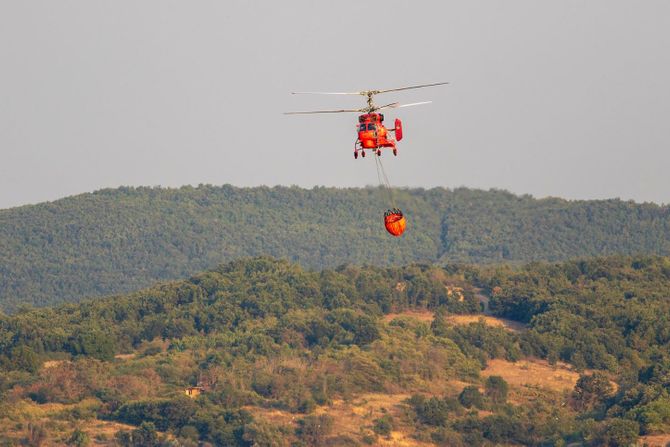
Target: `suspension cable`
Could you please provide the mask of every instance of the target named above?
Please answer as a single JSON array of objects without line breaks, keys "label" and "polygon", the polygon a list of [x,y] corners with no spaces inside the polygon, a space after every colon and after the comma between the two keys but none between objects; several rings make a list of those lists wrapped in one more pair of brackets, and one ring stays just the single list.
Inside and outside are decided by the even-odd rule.
[{"label": "suspension cable", "polygon": [[392,208],[395,208],[394,194],[389,181],[381,160],[379,156],[373,155],[375,159],[377,174],[380,187],[386,191],[388,198],[390,204]]}]

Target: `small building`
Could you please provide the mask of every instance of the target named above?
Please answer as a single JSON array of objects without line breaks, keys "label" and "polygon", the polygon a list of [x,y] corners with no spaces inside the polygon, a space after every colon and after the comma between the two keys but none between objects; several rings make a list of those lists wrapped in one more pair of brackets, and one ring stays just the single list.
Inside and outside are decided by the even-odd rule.
[{"label": "small building", "polygon": [[192,398],[195,398],[204,392],[204,388],[201,386],[190,386],[192,387],[188,387],[185,389],[185,393],[188,397]]}]

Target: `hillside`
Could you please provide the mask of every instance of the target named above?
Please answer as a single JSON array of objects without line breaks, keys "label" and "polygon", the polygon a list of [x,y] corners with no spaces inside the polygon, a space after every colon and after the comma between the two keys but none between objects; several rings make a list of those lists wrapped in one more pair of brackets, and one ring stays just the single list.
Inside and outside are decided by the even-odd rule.
[{"label": "hillside", "polygon": [[643,253],[670,255],[670,208],[619,201],[567,201],[559,199],[538,200],[501,191],[419,189],[397,190],[397,204],[408,215],[409,227],[403,238],[395,239],[386,234],[380,220],[386,205],[379,189],[356,189],[277,187],[244,188],[203,186],[174,189],[146,188],[121,188],[80,195],[52,202],[0,211],[0,309],[11,312],[23,304],[41,306],[140,289],[160,280],[183,278],[219,263],[248,256],[268,255],[296,262],[313,269],[330,268],[343,264],[400,265],[412,262],[523,262],[535,260],[555,261],[584,256]]},{"label": "hillside", "polygon": [[[612,257],[555,264],[533,263],[514,270],[503,267],[440,267],[417,265],[389,268],[351,266],[311,273],[292,263],[264,258],[235,261],[192,277],[129,294],[0,317],[0,444],[58,445],[195,446],[197,442],[236,446],[340,446],[385,445],[425,446],[564,445],[575,442],[590,446],[630,446],[639,439],[662,440],[670,431],[670,299],[670,258]],[[495,316],[477,317],[480,297],[487,296],[496,315],[517,319],[514,325]],[[199,395],[189,399],[184,391],[197,384]]]}]

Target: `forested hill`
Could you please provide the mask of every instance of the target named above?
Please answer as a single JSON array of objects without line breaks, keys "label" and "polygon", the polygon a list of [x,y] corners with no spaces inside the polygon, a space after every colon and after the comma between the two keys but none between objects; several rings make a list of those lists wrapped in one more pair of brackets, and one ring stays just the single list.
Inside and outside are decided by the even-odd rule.
[{"label": "forested hill", "polygon": [[405,211],[409,220],[407,233],[400,239],[391,238],[383,229],[382,214],[387,204],[380,189],[357,189],[274,187],[243,188],[203,186],[174,189],[148,188],[122,188],[89,193],[52,202],[0,211],[0,308],[13,312],[22,302],[39,306],[138,289],[159,280],[183,277],[231,259],[265,254],[297,262],[308,268],[332,267],[344,263],[384,265],[417,262],[484,262],[546,260],[553,261],[576,257],[618,253],[670,254],[670,212],[668,207],[619,201],[569,201],[518,196],[502,191],[414,189],[396,191],[396,205]]},{"label": "forested hill", "polygon": [[[670,436],[670,258],[645,256],[613,257],[550,264],[533,262],[525,266],[449,266],[413,265],[398,267],[346,266],[314,272],[289,262],[263,258],[233,261],[181,281],[165,283],[130,294],[0,316],[0,445],[81,445],[85,444],[154,447],[210,445],[250,447],[402,445],[409,446],[597,446],[666,445]],[[478,314],[482,297],[489,297],[491,311],[502,319]],[[195,384],[203,393],[194,400],[183,395]]]}]

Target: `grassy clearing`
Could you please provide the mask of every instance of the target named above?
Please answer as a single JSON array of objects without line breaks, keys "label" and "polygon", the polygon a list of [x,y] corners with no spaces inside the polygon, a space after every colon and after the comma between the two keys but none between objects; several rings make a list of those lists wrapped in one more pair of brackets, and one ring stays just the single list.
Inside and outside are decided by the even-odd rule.
[{"label": "grassy clearing", "polygon": [[512,387],[523,387],[534,386],[547,389],[551,391],[560,392],[571,391],[579,378],[579,374],[571,369],[570,365],[560,362],[555,365],[550,365],[546,360],[532,359],[527,359],[516,362],[511,362],[501,359],[493,359],[488,362],[488,366],[481,373],[483,377],[496,376],[502,376]]},{"label": "grassy clearing", "polygon": [[511,331],[520,331],[526,328],[522,323],[506,319],[478,314],[467,314],[465,315],[450,315],[446,318],[450,323],[458,325],[465,325],[479,322],[477,321],[483,320],[488,326],[497,327],[501,327]]},{"label": "grassy clearing", "polygon": [[[463,315],[447,315],[446,320],[452,324],[457,325],[465,325],[477,322],[483,320],[488,326],[497,327],[501,327],[511,331],[521,331],[526,327],[521,323],[506,319],[480,314],[465,314]],[[431,323],[434,318],[434,312],[427,310],[418,310],[414,309],[401,312],[388,314],[384,316],[383,320],[388,323],[397,318],[403,317],[410,318],[427,323]]]},{"label": "grassy clearing", "polygon": [[[334,423],[332,436],[347,437],[354,439],[359,439],[365,435],[373,433],[372,428],[374,420],[386,414],[392,415],[396,425],[388,437],[378,437],[374,445],[387,446],[421,446],[432,445],[415,440],[411,437],[412,427],[402,426],[402,402],[409,398],[410,394],[405,393],[397,394],[365,393],[349,401],[336,399],[329,405],[318,407],[314,414],[327,414],[333,418]],[[303,415],[290,413],[286,411],[249,406],[245,408],[257,418],[273,424],[288,426],[292,428],[297,428],[297,422]]]},{"label": "grassy clearing", "polygon": [[8,442],[12,445],[20,445],[29,435],[30,426],[40,426],[45,433],[44,445],[52,446],[65,445],[65,441],[76,428],[88,433],[92,446],[109,445],[118,431],[123,430],[131,430],[135,428],[129,425],[108,421],[104,421],[94,418],[78,417],[79,414],[90,414],[99,403],[96,399],[86,399],[76,404],[62,404],[56,403],[38,404],[29,400],[23,400],[15,403],[11,412],[6,415],[0,422],[0,441]]},{"label": "grassy clearing", "polygon": [[423,322],[429,323],[433,321],[434,317],[434,312],[428,310],[422,309],[416,309],[414,310],[407,310],[402,312],[386,314],[383,319],[387,323],[397,318],[404,317],[412,318],[417,320]]},{"label": "grassy clearing", "polygon": [[640,437],[639,442],[638,440],[638,445],[644,445],[650,447],[666,447],[670,442],[670,434],[663,434],[661,435],[649,435]]}]

